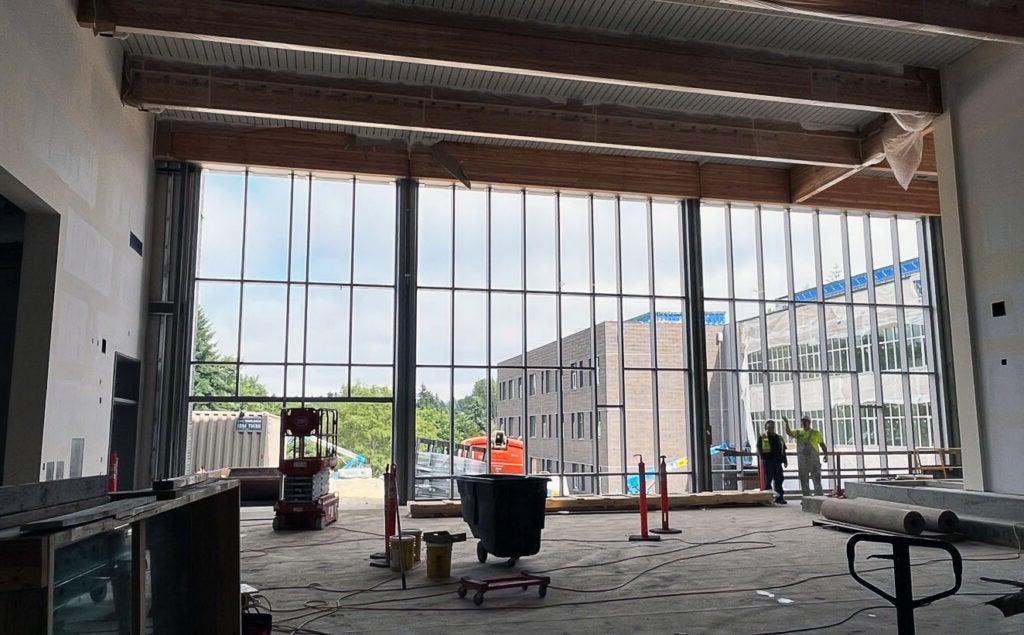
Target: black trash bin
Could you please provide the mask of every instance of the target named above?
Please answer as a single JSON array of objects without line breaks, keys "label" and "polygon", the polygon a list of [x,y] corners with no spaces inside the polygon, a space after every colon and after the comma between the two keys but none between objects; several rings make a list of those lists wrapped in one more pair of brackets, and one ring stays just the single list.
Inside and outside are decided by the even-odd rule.
[{"label": "black trash bin", "polygon": [[508,559],[508,566],[513,566],[520,557],[536,554],[540,549],[541,532],[543,528],[548,479],[543,477],[496,474],[456,476],[461,501],[463,518],[469,525],[474,536],[479,539],[477,553],[480,563],[486,562],[488,554]]}]

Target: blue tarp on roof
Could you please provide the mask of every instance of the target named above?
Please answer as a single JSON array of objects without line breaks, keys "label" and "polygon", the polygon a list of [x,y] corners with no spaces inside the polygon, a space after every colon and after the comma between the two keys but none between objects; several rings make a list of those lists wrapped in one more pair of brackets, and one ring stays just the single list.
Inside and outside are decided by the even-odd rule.
[{"label": "blue tarp on roof", "polygon": [[[822,291],[825,299],[844,295],[846,280],[840,280],[825,284]],[[874,281],[877,286],[894,280],[894,266],[887,266],[874,271]],[[900,265],[901,278],[905,278],[920,271],[920,258],[905,260]],[[796,301],[812,302],[818,299],[816,287],[798,292],[793,296]],[[855,292],[867,288],[867,273],[854,276],[850,279],[851,290]]]},{"label": "blue tarp on roof", "polygon": [[[722,311],[705,312],[705,324],[709,326],[724,326],[726,323],[726,313]],[[675,312],[656,312],[657,323],[672,323],[681,324],[683,320],[682,314]],[[627,322],[631,322],[645,324],[649,324],[651,320],[650,314],[646,313],[627,320]]]}]

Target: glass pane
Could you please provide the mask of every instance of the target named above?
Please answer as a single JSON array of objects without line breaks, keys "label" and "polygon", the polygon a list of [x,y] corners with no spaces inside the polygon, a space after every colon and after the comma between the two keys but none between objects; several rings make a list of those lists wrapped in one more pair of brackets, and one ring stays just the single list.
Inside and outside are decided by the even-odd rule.
[{"label": "glass pane", "polygon": [[850,261],[850,284],[853,302],[864,303],[869,301],[867,282],[868,267],[866,253],[865,226],[866,216],[853,214],[847,214],[847,221]]},{"label": "glass pane", "polygon": [[345,287],[323,286],[311,286],[308,290],[307,330],[306,335],[307,340],[306,361],[313,363],[348,363],[350,289]]},{"label": "glass pane", "polygon": [[306,270],[308,227],[310,204],[310,175],[294,175],[292,183],[292,230],[290,277],[291,281],[300,281],[305,280]]},{"label": "glass pane", "polygon": [[523,225],[523,193],[518,191],[493,190],[491,194],[491,275],[492,287],[504,289],[522,289]]},{"label": "glass pane", "polygon": [[726,217],[724,205],[701,202],[701,234],[702,256],[703,286],[705,298],[729,298],[729,266],[727,244]]},{"label": "glass pane", "polygon": [[[932,377],[928,375],[910,375],[910,415],[914,441],[914,445],[919,448],[935,447],[939,445],[935,419],[936,411],[932,397],[933,391],[931,384]],[[935,461],[938,457],[932,455],[931,459]]]},{"label": "glass pane", "polygon": [[287,356],[287,362],[300,363],[304,360],[305,352],[305,335],[306,331],[305,314],[307,286],[294,284],[290,286],[288,302],[289,302]]},{"label": "glass pane", "polygon": [[730,368],[736,368],[737,362],[737,344],[733,330],[733,317],[729,302],[709,301],[704,306],[705,323],[704,332],[707,354],[706,362],[709,368],[715,369]]},{"label": "glass pane", "polygon": [[557,296],[548,294],[527,294],[527,364],[539,366],[558,366],[558,324],[556,304]]},{"label": "glass pane", "polygon": [[[751,424],[747,412],[740,413],[741,402],[748,407],[756,403],[763,408],[763,392],[760,383],[752,391],[749,382],[749,374],[741,372],[742,395],[739,391],[736,372],[709,372],[707,377],[708,389],[709,428],[711,432],[712,445],[735,442],[739,435],[741,427],[745,428]],[[692,457],[688,457],[692,467]]]},{"label": "glass pane", "polygon": [[[456,458],[456,474],[475,473],[485,472],[487,465],[486,453],[489,445],[488,438],[488,412],[487,405],[489,381],[487,371],[483,369],[454,369],[454,396],[455,442],[461,446]],[[514,436],[521,438],[522,434],[520,430],[516,430]]]},{"label": "glass pane", "polygon": [[[626,467],[623,422],[622,411],[618,408],[599,408],[597,418],[598,436],[601,446],[607,449],[599,457],[598,471],[604,473],[620,473],[625,471]],[[625,492],[625,480],[624,476],[609,476],[600,479],[599,485],[601,493],[608,494],[620,494]]]},{"label": "glass pane", "polygon": [[198,257],[198,277],[235,278],[240,277],[243,228],[243,211],[245,192],[245,174],[241,172],[226,172],[204,171],[200,212],[201,235]]},{"label": "glass pane", "polygon": [[433,477],[446,477],[452,473],[452,456],[450,418],[451,391],[450,386],[450,373],[449,369],[419,368],[417,372],[416,421],[416,478],[430,480],[417,480],[415,487],[415,498],[449,498],[451,494],[450,480],[444,478],[428,478]]},{"label": "glass pane", "polygon": [[[904,403],[902,375],[882,375],[882,389],[884,399],[882,413],[884,418],[883,425],[886,446],[890,448],[907,447],[906,422],[906,414]],[[890,465],[893,461],[893,457],[890,457]]]},{"label": "glass pane", "polygon": [[[356,484],[374,487],[370,491],[383,497],[383,483],[379,479],[385,468],[392,463],[391,449],[392,407],[391,403],[345,403],[336,405],[339,415],[339,425],[338,444],[345,450],[365,460],[365,465],[361,468],[347,465],[352,459],[346,456],[340,460],[345,462],[340,471],[343,476],[348,472],[358,473],[368,467],[373,479],[366,478],[352,479],[351,486],[343,482],[337,492],[342,497],[358,499],[370,496],[369,492],[363,493],[358,491]],[[332,481],[332,491],[335,491],[336,481]]]},{"label": "glass pane", "polygon": [[688,471],[692,468],[689,444],[688,427],[689,415],[686,372],[662,371],[657,374],[658,384],[658,417],[660,454],[666,456],[666,464],[669,471]]},{"label": "glass pane", "polygon": [[487,363],[487,294],[482,292],[470,292],[456,291],[455,296],[455,314],[454,351],[456,364],[483,365]]},{"label": "glass pane", "polygon": [[[801,409],[801,416],[810,417],[812,426],[825,434],[826,441],[831,436],[831,432],[826,432],[823,393],[823,382],[820,376],[800,383]],[[773,391],[773,409],[777,408],[774,389]],[[799,424],[799,420],[793,423]]]},{"label": "glass pane", "polygon": [[821,268],[823,280],[823,297],[828,301],[840,302],[846,300],[846,278],[844,260],[843,227],[843,215],[836,213],[820,213],[819,218],[819,229],[821,244]]},{"label": "glass pane", "polygon": [[394,301],[392,289],[380,288],[363,288],[357,287],[353,289],[352,326],[352,363],[393,363],[394,317]]},{"label": "glass pane", "polygon": [[929,370],[931,366],[929,357],[930,345],[928,338],[928,310],[908,308],[905,311],[906,335],[906,351],[907,369],[913,371]]},{"label": "glass pane", "polygon": [[896,303],[895,284],[895,277],[893,267],[894,259],[892,241],[892,218],[886,217],[871,216],[870,220],[873,267],[876,287],[875,291],[876,303]]},{"label": "glass pane", "polygon": [[305,397],[344,397],[348,395],[349,369],[345,366],[321,366],[311,365],[306,367],[306,380]]},{"label": "glass pane", "polygon": [[[236,366],[227,364],[197,364],[192,366],[191,389],[190,395],[200,397],[230,397],[236,395]],[[211,409],[221,409],[219,406]]]},{"label": "glass pane", "polygon": [[928,304],[926,290],[924,286],[925,278],[922,274],[923,269],[920,254],[924,243],[923,230],[923,223],[922,219],[906,218],[898,218],[897,222],[901,265],[901,276],[903,288],[903,303],[910,305]]},{"label": "glass pane", "polygon": [[[648,471],[656,473],[658,459],[656,453],[654,434],[653,407],[653,373],[646,371],[626,371],[625,376],[626,400],[625,406],[626,428],[627,471],[634,475],[628,480],[629,490],[633,493],[638,493],[637,459],[634,455],[639,454],[643,456]],[[648,487],[653,487],[654,480],[648,474],[647,483]]]},{"label": "glass pane", "polygon": [[487,260],[487,199],[488,193],[486,189],[469,190],[460,187],[455,190],[455,286],[467,288],[486,288]]},{"label": "glass pane", "polygon": [[346,282],[350,281],[352,224],[352,197],[353,185],[351,179],[328,179],[315,177],[312,182],[309,251],[309,280],[320,282]]},{"label": "glass pane", "polygon": [[616,293],[618,289],[618,258],[616,216],[616,200],[609,198],[593,197],[594,251],[594,291],[600,293]]},{"label": "glass pane", "polygon": [[561,278],[561,291],[566,292],[590,292],[590,267],[589,222],[590,218],[588,197],[563,195],[559,197]]},{"label": "glass pane", "polygon": [[599,405],[609,404],[616,405],[621,404],[621,382],[619,376],[621,365],[618,342],[620,337],[619,302],[617,298],[607,297],[596,297],[595,302],[595,337],[597,344],[595,364],[598,369],[597,381],[603,388],[599,393]]},{"label": "glass pane", "polygon": [[[829,376],[829,385],[834,437],[833,443],[841,449],[853,451],[857,443],[854,411],[854,401],[852,391],[852,377],[843,373]],[[855,468],[857,464],[856,456],[842,457],[842,466],[844,470]]]},{"label": "glass pane", "polygon": [[764,207],[761,211],[761,222],[765,299],[784,299],[789,296],[785,224],[785,211],[780,209]]},{"label": "glass pane", "polygon": [[684,330],[684,320],[683,301],[679,300],[657,299],[655,303],[656,312],[657,367],[662,369],[681,368],[686,367],[686,338]]},{"label": "glass pane", "polygon": [[651,355],[651,323],[652,319],[650,301],[646,299],[628,298],[622,298],[624,360],[625,368],[649,368],[653,367]]},{"label": "glass pane", "polygon": [[303,366],[297,365],[290,365],[286,367],[285,383],[285,397],[302,397],[304,394],[304,370]]},{"label": "glass pane", "polygon": [[530,192],[526,193],[526,264],[527,288],[531,290],[553,291],[556,287],[556,277],[557,235],[558,227],[556,211],[556,197],[552,194]]},{"label": "glass pane", "polygon": [[[393,368],[389,366],[375,366],[371,367],[359,366],[353,366],[350,371],[351,395],[354,397],[358,396],[375,397],[388,397],[392,396]],[[390,432],[390,424],[387,431]]]},{"label": "glass pane", "polygon": [[371,284],[394,284],[396,218],[397,196],[394,182],[361,181],[356,182],[355,206],[356,210],[354,247],[355,251],[355,265],[354,278],[356,283]]},{"label": "glass pane", "polygon": [[795,367],[795,363],[792,358],[790,320],[790,306],[783,304],[770,304],[766,305],[767,350],[766,357],[766,367],[769,371],[771,382],[791,380],[789,371]]},{"label": "glass pane", "polygon": [[856,362],[855,369],[859,373],[870,372],[875,368],[872,350],[873,346],[873,340],[871,328],[871,316],[870,309],[866,307],[854,307],[854,318],[855,334],[853,356]]},{"label": "glass pane", "polygon": [[[819,329],[819,305],[797,305],[795,310],[798,354],[797,367],[804,371],[810,371],[816,374],[822,367],[820,355],[821,351]],[[806,372],[805,377],[809,376]]]},{"label": "glass pane", "polygon": [[522,365],[523,345],[523,294],[507,293],[494,293],[491,297],[491,354],[492,364],[503,366],[508,365]]},{"label": "glass pane", "polygon": [[683,296],[682,264],[683,260],[682,238],[682,211],[679,203],[673,202],[655,201],[652,206],[654,253],[655,293],[659,295]]},{"label": "glass pane", "polygon": [[452,300],[451,293],[447,291],[427,290],[420,289],[417,294],[417,361],[422,364],[446,364],[451,362],[451,304]]},{"label": "glass pane", "polygon": [[816,276],[816,263],[814,241],[814,228],[813,213],[792,211],[790,215],[792,242],[792,262],[794,281],[794,296],[797,301],[813,301],[818,299]]},{"label": "glass pane", "polygon": [[452,189],[447,187],[419,186],[417,195],[418,217],[417,229],[418,235],[418,261],[417,272],[418,284],[425,286],[447,286],[451,284],[452,250]]},{"label": "glass pane", "polygon": [[287,176],[250,173],[248,181],[244,270],[244,278],[260,280],[286,280],[288,272],[288,249],[291,195],[291,177]]},{"label": "glass pane", "polygon": [[592,366],[594,357],[591,341],[590,318],[590,297],[579,295],[562,295],[561,301],[562,341],[562,364],[566,365],[583,360],[587,360],[587,366]]},{"label": "glass pane", "polygon": [[752,380],[759,383],[762,379],[761,373],[766,367],[766,358],[760,318],[760,302],[735,302],[736,316],[736,329],[738,345],[738,368],[755,372]]},{"label": "glass pane", "polygon": [[193,360],[202,362],[231,361],[237,358],[238,340],[238,320],[240,283],[204,282],[196,282],[196,306]]},{"label": "glass pane", "polygon": [[757,258],[758,254],[755,211],[752,206],[742,205],[731,205],[732,240],[732,258],[735,292],[735,297],[755,299],[762,297],[761,286],[758,280]]},{"label": "glass pane", "polygon": [[[240,376],[239,381],[239,395],[250,397],[280,397],[284,396],[284,367],[276,365],[241,365],[239,369]],[[280,412],[280,403],[247,403],[245,409],[251,411]]]},{"label": "glass pane", "polygon": [[848,371],[852,368],[850,352],[848,311],[846,306],[832,306],[826,305],[824,309],[826,332],[826,358],[828,369],[832,371]]},{"label": "glass pane", "polygon": [[882,372],[903,370],[903,349],[897,310],[893,308],[878,307],[877,311],[878,329],[878,352],[879,366]]},{"label": "glass pane", "polygon": [[247,283],[243,286],[242,297],[241,343],[240,360],[248,362],[279,362],[285,359],[286,284],[269,284]]},{"label": "glass pane", "polygon": [[642,199],[620,199],[620,219],[622,286],[623,293],[632,294],[650,294],[649,265],[649,246],[647,201]]}]

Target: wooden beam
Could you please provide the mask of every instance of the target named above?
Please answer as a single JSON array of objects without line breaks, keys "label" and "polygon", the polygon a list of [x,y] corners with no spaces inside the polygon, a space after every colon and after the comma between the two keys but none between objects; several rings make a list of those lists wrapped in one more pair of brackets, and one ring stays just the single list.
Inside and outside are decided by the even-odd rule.
[{"label": "wooden beam", "polygon": [[[331,132],[290,128],[248,129],[236,127],[159,122],[154,153],[160,158],[209,163],[224,163],[323,171],[398,176],[450,180],[453,176],[436,162],[428,148],[407,148],[396,144],[360,145],[348,135]],[[659,195],[683,198],[695,198],[701,196],[697,163],[679,160],[654,159],[562,151],[518,149],[491,145],[445,143],[445,153],[459,163],[464,173],[472,182]]]},{"label": "wooden beam", "polygon": [[[471,182],[590,191],[626,193],[684,198],[702,198],[785,205],[790,203],[788,169],[716,164],[703,165],[679,160],[642,158],[577,152],[513,148],[494,145],[445,143],[445,154],[458,164]],[[162,121],[156,126],[155,158],[205,163],[245,165],[316,171],[453,180],[451,173],[436,162],[429,149],[393,143],[365,144],[347,134],[287,127],[260,128]],[[893,180],[859,176],[850,179],[851,185],[812,198],[806,204],[854,209],[933,214],[937,212],[937,195],[933,201],[930,182],[917,182],[907,194]]]},{"label": "wooden beam", "polygon": [[134,32],[234,43],[564,79],[885,112],[899,111],[942,112],[938,71],[911,67],[830,61],[701,43],[684,43],[608,33],[586,32],[512,21],[481,19],[441,12],[363,2],[327,3],[237,0],[79,0],[78,23],[99,32]]},{"label": "wooden beam", "polygon": [[879,177],[858,175],[849,178],[804,202],[807,206],[847,209],[860,209],[924,215],[938,215],[940,210],[939,206],[938,185],[936,181],[919,179],[912,182],[909,190],[904,190],[892,177]]},{"label": "wooden beam", "polygon": [[125,103],[150,110],[173,109],[266,118],[379,127],[416,131],[643,151],[849,167],[861,165],[860,139],[849,132],[808,132],[795,125],[770,122],[728,120],[655,110],[556,104],[546,100],[445,89],[295,75],[288,73],[240,70],[152,60],[133,59],[128,63],[122,92]]},{"label": "wooden beam", "polygon": [[832,19],[861,25],[900,29],[914,32],[937,33],[971,38],[1017,43],[1024,43],[1024,3],[1017,0],[802,0],[719,0],[723,4],[738,5]]}]

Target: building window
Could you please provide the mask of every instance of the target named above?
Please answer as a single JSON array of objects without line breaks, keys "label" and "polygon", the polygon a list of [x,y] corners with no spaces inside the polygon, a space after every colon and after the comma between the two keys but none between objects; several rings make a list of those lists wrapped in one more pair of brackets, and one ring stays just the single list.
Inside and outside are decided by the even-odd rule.
[{"label": "building window", "polygon": [[529,384],[528,388],[528,392],[529,396],[534,396],[536,393],[536,374],[531,373],[528,377],[528,382]]},{"label": "building window", "polygon": [[835,371],[849,371],[849,343],[847,338],[843,337],[835,337],[827,339],[827,347],[828,369]]},{"label": "building window", "polygon": [[516,398],[522,398],[523,378],[518,376],[516,386]]},{"label": "building window", "polygon": [[807,379],[811,379],[820,377],[821,364],[820,363],[820,346],[816,343],[811,344],[799,344],[798,348],[799,362],[799,368],[804,371],[801,378]]},{"label": "building window", "polygon": [[914,435],[915,446],[921,448],[933,447],[932,432],[932,423],[931,404],[927,402],[911,404],[911,422]]},{"label": "building window", "polygon": [[905,447],[904,428],[904,411],[903,404],[892,403],[888,403],[883,405],[884,418],[883,422],[884,428],[885,440],[887,447]]},{"label": "building window", "polygon": [[536,437],[536,415],[530,415],[528,421],[529,426],[528,431],[529,437],[534,438]]},{"label": "building window", "polygon": [[832,417],[836,432],[835,441],[835,445],[840,445],[855,446],[855,428],[853,414],[853,409],[851,405],[834,405],[832,408]]},{"label": "building window", "polygon": [[911,370],[925,370],[927,367],[927,363],[925,351],[925,329],[923,324],[919,324],[907,323],[907,354],[908,368]]},{"label": "building window", "polygon": [[873,406],[862,406],[860,410],[862,431],[862,446],[878,447],[877,432],[877,407]]},{"label": "building window", "polygon": [[899,331],[898,326],[894,325],[879,329],[879,358],[880,370],[885,371],[900,370],[901,366],[901,359],[899,341]]},{"label": "building window", "polygon": [[857,346],[856,350],[857,364],[857,368],[858,372],[870,372],[873,370],[872,355],[872,339],[870,334],[862,334],[857,337]]},{"label": "building window", "polygon": [[788,372],[791,366],[791,351],[789,345],[781,345],[772,347],[768,349],[768,359],[769,381],[773,383],[780,382],[786,382],[791,380],[791,373]]},{"label": "building window", "polygon": [[763,372],[759,372],[764,369],[763,354],[761,350],[748,352],[746,357],[747,367],[750,371],[754,371],[749,374],[750,384],[759,385],[763,383]]}]

